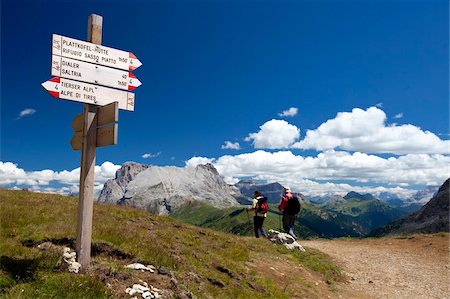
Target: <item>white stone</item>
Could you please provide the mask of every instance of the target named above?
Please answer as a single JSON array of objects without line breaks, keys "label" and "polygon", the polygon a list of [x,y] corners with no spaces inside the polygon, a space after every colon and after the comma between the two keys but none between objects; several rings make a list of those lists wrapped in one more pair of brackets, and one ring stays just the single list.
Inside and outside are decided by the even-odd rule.
[{"label": "white stone", "polygon": [[81,266],[81,264],[77,262],[73,262],[69,264],[69,269],[68,267],[69,272],[76,273],[78,273]]},{"label": "white stone", "polygon": [[151,292],[147,291],[143,293],[142,296],[144,298],[154,298],[154,297]]},{"label": "white stone", "polygon": [[138,263],[135,263],[125,266],[125,268],[137,270],[140,270],[145,271],[143,270],[150,271],[152,273],[156,272],[150,267],[146,267],[145,265]]},{"label": "white stone", "polygon": [[143,286],[139,284],[134,284],[133,287],[133,289],[142,294],[143,293],[146,291],[147,291],[151,290],[147,287]]}]

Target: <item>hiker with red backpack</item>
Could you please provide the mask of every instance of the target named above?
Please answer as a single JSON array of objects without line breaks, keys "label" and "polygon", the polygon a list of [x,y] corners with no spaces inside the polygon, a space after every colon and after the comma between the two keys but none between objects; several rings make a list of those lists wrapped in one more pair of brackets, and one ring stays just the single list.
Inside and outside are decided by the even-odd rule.
[{"label": "hiker with red backpack", "polygon": [[268,237],[266,232],[263,226],[266,215],[269,209],[267,202],[267,198],[263,196],[261,192],[257,190],[257,191],[254,192],[254,196],[253,200],[252,207],[247,209],[247,213],[254,210],[255,214],[253,218],[254,225],[255,237],[258,238],[260,237],[260,232],[264,237]]},{"label": "hiker with red backpack", "polygon": [[300,203],[297,196],[294,196],[289,188],[285,188],[284,191],[285,194],[282,196],[278,208],[282,213],[282,219],[283,227],[284,231],[290,235],[295,239],[298,239],[294,232],[295,219],[300,210]]}]

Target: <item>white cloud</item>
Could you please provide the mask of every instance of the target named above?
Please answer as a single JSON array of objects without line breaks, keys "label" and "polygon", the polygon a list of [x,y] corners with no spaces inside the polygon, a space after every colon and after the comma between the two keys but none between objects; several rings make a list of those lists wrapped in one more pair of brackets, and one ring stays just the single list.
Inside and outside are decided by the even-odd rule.
[{"label": "white cloud", "polygon": [[397,114],[392,118],[396,119],[399,119],[403,117],[403,113],[399,113]]},{"label": "white cloud", "polygon": [[194,168],[198,165],[201,164],[213,163],[214,161],[214,159],[203,157],[192,157],[192,158],[185,162],[185,167],[190,168]]},{"label": "white cloud", "polygon": [[159,152],[155,154],[147,153],[143,154],[142,157],[143,158],[145,159],[150,158],[158,157],[161,153],[162,152]]},{"label": "white cloud", "polygon": [[293,143],[297,141],[300,135],[300,130],[296,126],[292,125],[287,122],[283,120],[277,120],[273,119],[260,126],[260,132],[248,134],[250,135],[244,139],[245,141],[249,141],[253,140],[253,144],[255,148],[280,149],[285,148],[289,148]]},{"label": "white cloud", "polygon": [[[23,186],[30,187],[35,191],[45,191],[57,193],[69,193],[78,192],[78,188],[80,176],[80,169],[79,167],[69,171],[65,170],[59,172],[47,169],[36,171],[26,171],[18,167],[18,165],[10,162],[0,162],[0,186]],[[121,167],[108,161],[99,166],[97,164],[94,169],[95,174],[94,189],[97,190],[102,188],[104,183],[109,179],[114,178],[116,170]],[[63,186],[58,188],[49,186],[51,184],[58,184]]]},{"label": "white cloud", "polygon": [[383,103],[381,101],[379,104],[378,102],[375,106],[379,108],[382,108],[383,107]]},{"label": "white cloud", "polygon": [[37,110],[30,108],[29,108],[22,110],[19,114],[19,116],[15,119],[17,120],[25,116],[34,114],[36,111]]},{"label": "white cloud", "polygon": [[292,145],[292,148],[307,149],[314,149],[320,151],[338,148],[345,150],[372,153],[415,154],[446,154],[450,153],[450,141],[446,141],[442,140],[430,131],[423,131],[419,128],[409,124],[398,126],[394,124],[387,126],[385,125],[386,115],[383,111],[375,107],[371,107],[366,110],[355,108],[350,112],[341,112],[337,114],[335,118],[327,121],[314,130],[308,130],[304,139]]},{"label": "white cloud", "polygon": [[233,143],[229,141],[225,141],[224,145],[221,146],[221,149],[233,149],[237,150],[241,149],[240,144],[237,142]]},{"label": "white cloud", "polygon": [[296,115],[297,115],[298,111],[298,108],[294,107],[290,107],[289,109],[282,112],[278,114],[281,117],[292,117]]},{"label": "white cloud", "polygon": [[[230,182],[242,177],[252,177],[289,186],[295,190],[309,194],[315,194],[340,191],[365,191],[388,191],[399,186],[432,185],[441,185],[448,177],[448,166],[450,162],[450,157],[445,155],[411,154],[399,157],[384,158],[359,152],[352,153],[330,150],[317,155],[306,157],[295,155],[290,151],[267,152],[262,150],[233,156],[226,155],[216,159],[210,159],[202,157],[194,157],[185,164],[199,163],[203,160],[212,162],[222,176]],[[355,182],[360,185],[362,183],[383,185],[392,187],[370,187],[354,187]],[[345,181],[349,184],[336,184],[332,181]],[[401,187],[403,193],[413,192]]]}]

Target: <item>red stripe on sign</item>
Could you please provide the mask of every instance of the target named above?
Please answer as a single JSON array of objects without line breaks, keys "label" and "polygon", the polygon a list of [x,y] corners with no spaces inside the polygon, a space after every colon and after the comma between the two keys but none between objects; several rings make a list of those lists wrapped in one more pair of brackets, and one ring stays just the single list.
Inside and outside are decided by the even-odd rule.
[{"label": "red stripe on sign", "polygon": [[132,78],[136,78],[136,76],[130,72],[129,73],[129,77]]},{"label": "red stripe on sign", "polygon": [[129,91],[131,91],[135,89],[137,87],[129,85],[128,88]]},{"label": "red stripe on sign", "polygon": [[137,68],[133,66],[129,66],[129,70],[132,71],[136,69]]},{"label": "red stripe on sign", "polygon": [[59,77],[54,77],[49,80],[47,81],[58,83],[60,83],[60,79],[62,78]]},{"label": "red stripe on sign", "polygon": [[129,52],[129,58],[132,58],[137,59],[137,58],[133,53]]},{"label": "red stripe on sign", "polygon": [[59,92],[52,91],[48,91],[50,95],[54,97],[55,98],[59,98]]}]

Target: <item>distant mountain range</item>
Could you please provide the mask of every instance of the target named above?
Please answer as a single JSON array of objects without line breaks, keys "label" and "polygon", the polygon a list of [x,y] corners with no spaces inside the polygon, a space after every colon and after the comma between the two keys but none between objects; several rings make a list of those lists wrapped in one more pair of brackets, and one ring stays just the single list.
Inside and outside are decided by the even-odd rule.
[{"label": "distant mountain range", "polygon": [[447,179],[430,201],[424,205],[421,209],[403,218],[393,222],[377,230],[370,235],[374,236],[395,235],[399,235],[417,233],[422,233],[449,232],[450,228],[449,224],[450,214],[449,204],[450,200],[450,179]]},{"label": "distant mountain range", "polygon": [[[251,217],[244,217],[242,204],[248,206],[255,190],[259,190],[268,197],[271,208],[267,223],[271,222],[272,227],[279,229],[279,220],[277,205],[284,190],[283,186],[278,183],[264,184],[254,180],[243,180],[232,186],[227,185],[220,176],[216,169],[210,164],[200,165],[194,168],[162,167],[149,166],[127,161],[116,173],[116,178],[107,181],[98,199],[99,202],[128,205],[141,208],[157,214],[169,214],[176,218],[196,225],[207,226],[239,234],[247,234],[251,233],[246,223]],[[388,193],[379,194],[379,198],[371,194],[361,194],[353,191],[343,196],[335,195],[319,198],[315,197],[310,200],[301,194],[297,194],[302,201],[302,208],[296,224],[301,237],[340,237],[344,236],[361,237],[420,208],[419,202],[423,202],[425,198],[435,190],[431,187],[418,193],[409,200],[405,200]]]}]

